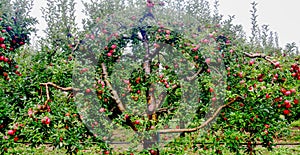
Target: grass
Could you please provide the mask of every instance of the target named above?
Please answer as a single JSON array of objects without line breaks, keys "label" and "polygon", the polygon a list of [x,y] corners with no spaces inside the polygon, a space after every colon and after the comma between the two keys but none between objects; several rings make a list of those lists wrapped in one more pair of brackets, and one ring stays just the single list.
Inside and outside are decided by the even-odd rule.
[{"label": "grass", "polygon": [[[58,149],[54,149],[48,145],[43,145],[39,147],[35,148],[31,148],[24,144],[20,144],[17,148],[13,148],[9,149],[7,154],[26,155],[62,155],[66,154],[66,150],[62,148]],[[300,145],[278,145],[280,146],[275,146],[273,150],[269,151],[265,148],[259,146],[256,148],[257,152],[257,154],[266,155],[300,155]],[[286,134],[288,135],[278,139],[275,139],[275,143],[300,143],[300,120],[296,121],[291,124],[291,134]],[[95,146],[93,147],[88,147],[83,149],[78,152],[79,155],[85,155],[102,154],[100,149]],[[197,154],[209,155],[214,154],[214,153],[215,152],[211,151],[198,150]],[[222,150],[223,154],[226,155],[233,155],[233,153],[231,153],[227,150]],[[193,153],[189,152],[190,153],[184,153],[188,155],[193,155]]]},{"label": "grass", "polygon": [[291,123],[291,127],[300,127],[300,119]]},{"label": "grass", "polygon": [[[46,146],[42,146],[37,148],[33,148],[21,147],[15,148],[14,154],[19,155],[65,155],[66,150],[62,149],[57,149],[51,150],[53,149]],[[292,146],[294,147],[288,146],[277,146],[279,147],[275,147],[272,151],[269,151],[265,148],[259,147],[255,150],[259,151],[256,153],[263,155],[300,155],[300,146]],[[79,155],[97,155],[101,154],[100,151],[95,151],[99,149],[91,147],[87,150],[83,150],[78,152]],[[207,155],[205,154],[210,155],[214,153],[211,151],[202,151],[200,150],[197,154],[202,153],[200,154]],[[234,153],[230,153],[229,151],[225,150],[223,150],[223,154],[226,155],[234,155]],[[6,154],[12,154],[11,150]],[[192,155],[192,153],[187,153],[187,155]]]}]

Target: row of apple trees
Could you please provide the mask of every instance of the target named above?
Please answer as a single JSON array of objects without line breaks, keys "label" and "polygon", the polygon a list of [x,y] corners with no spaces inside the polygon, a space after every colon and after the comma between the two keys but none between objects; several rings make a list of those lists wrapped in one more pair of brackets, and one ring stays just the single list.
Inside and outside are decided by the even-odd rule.
[{"label": "row of apple trees", "polygon": [[[29,15],[33,0],[23,0],[19,1],[2,1],[0,13],[0,112],[0,152],[18,152],[17,148],[28,142],[33,148],[47,143],[57,149],[64,149],[69,153],[75,153],[97,144],[96,152],[110,154],[118,152],[110,142],[122,140],[122,134],[127,134],[130,145],[121,152],[128,154],[156,154],[165,153],[182,154],[188,152],[214,151],[219,154],[228,147],[233,152],[241,153],[246,151],[250,154],[255,153],[255,145],[260,144],[270,149],[274,146],[274,139],[283,135],[287,126],[293,121],[299,119],[299,86],[300,76],[299,57],[293,47],[284,50],[276,46],[276,37],[265,25],[261,28],[254,24],[253,35],[248,43],[240,26],[232,24],[232,17],[224,21],[218,11],[218,1],[215,1],[214,8],[210,10],[208,1],[192,0],[186,3],[175,1],[131,1],[127,3],[123,0],[86,2],[84,12],[87,16],[83,23],[85,29],[80,31],[75,21],[76,4],[74,0],[63,0],[47,1],[47,7],[43,9],[44,17],[47,23],[46,36],[30,45],[30,37],[35,31],[36,20]],[[253,3],[253,23],[256,23],[255,4]],[[155,143],[159,141],[167,142],[163,146]],[[178,16],[171,14],[183,9]],[[142,150],[139,144],[143,143]]]}]

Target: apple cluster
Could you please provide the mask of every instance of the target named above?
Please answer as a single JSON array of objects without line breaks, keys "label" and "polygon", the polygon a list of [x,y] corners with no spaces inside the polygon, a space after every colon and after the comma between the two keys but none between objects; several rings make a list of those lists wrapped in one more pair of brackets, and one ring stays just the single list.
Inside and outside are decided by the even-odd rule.
[{"label": "apple cluster", "polygon": [[10,80],[9,75],[14,74],[21,76],[22,74],[17,70],[19,67],[15,61],[13,59],[13,55],[16,51],[15,50],[20,47],[24,45],[28,40],[29,39],[27,33],[18,25],[17,24],[16,19],[12,16],[11,20],[6,18],[6,16],[3,16],[0,20],[0,76],[3,76],[6,80]]},{"label": "apple cluster", "polygon": [[298,64],[292,64],[291,67],[290,72],[292,73],[291,76],[299,80],[300,80],[300,68]]}]

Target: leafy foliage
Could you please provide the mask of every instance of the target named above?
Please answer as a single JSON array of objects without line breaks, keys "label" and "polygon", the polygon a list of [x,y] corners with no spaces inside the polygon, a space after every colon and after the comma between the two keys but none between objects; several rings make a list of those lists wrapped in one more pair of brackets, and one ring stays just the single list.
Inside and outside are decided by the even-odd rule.
[{"label": "leafy foliage", "polygon": [[[261,144],[271,150],[274,143],[274,137],[280,136],[291,122],[299,119],[300,71],[298,50],[295,44],[287,44],[285,51],[276,45],[276,33],[271,32],[265,24],[260,30],[256,18],[256,3],[252,3],[253,7],[252,15],[253,33],[250,43],[246,41],[241,26],[232,24],[233,17],[223,21],[217,10],[218,1],[215,2],[215,9],[212,14],[207,1],[148,1],[144,3],[135,0],[127,3],[123,0],[117,0],[112,3],[99,0],[92,3],[85,3],[87,18],[84,22],[85,31],[79,31],[75,23],[74,11],[76,7],[74,0],[48,0],[48,7],[43,10],[48,25],[46,38],[40,41],[38,50],[34,51],[28,45],[30,40],[29,35],[35,32],[34,25],[37,21],[28,14],[32,6],[32,0],[24,0],[11,2],[4,0],[0,5],[0,87],[0,152],[4,153],[9,148],[16,148],[19,142],[29,142],[32,148],[48,142],[57,148],[65,148],[68,153],[75,153],[93,143],[100,147],[103,153],[112,153],[111,137],[116,124],[140,134],[129,135],[136,145],[125,149],[126,153],[137,152],[139,143],[154,138],[157,131],[168,133],[173,131],[181,133],[179,137],[175,138],[166,134],[160,138],[168,142],[164,147],[157,145],[144,145],[144,149],[139,153],[150,154],[166,153],[183,154],[188,151],[202,153],[211,148],[216,154],[220,154],[227,148],[238,154],[245,152],[250,154],[255,153],[255,144]],[[115,15],[120,10],[132,9],[130,7],[143,8],[136,12],[146,11],[140,16],[134,16],[134,10],[124,20],[126,28],[119,30],[105,25],[121,17]],[[146,107],[147,114],[137,110],[143,109],[152,102],[149,96],[153,90],[159,92],[165,90],[166,94],[154,112]],[[183,21],[192,13],[198,25],[180,25],[179,21]],[[152,60],[144,59],[145,54],[150,48],[154,51],[160,51]],[[132,63],[130,56],[150,62],[145,65]],[[161,15],[161,21],[152,21],[150,16],[156,13]],[[190,107],[196,112],[189,115],[179,110]],[[180,16],[169,16],[170,12],[182,12]],[[132,48],[133,53],[125,55],[127,46]],[[193,86],[197,88],[196,92],[186,89]],[[135,69],[130,73],[121,67]],[[181,100],[183,96],[189,96],[188,101]],[[170,123],[175,118],[180,122]],[[119,96],[114,93],[114,89],[118,90]],[[193,83],[185,79],[195,79]],[[203,143],[212,142],[210,146]],[[190,123],[183,125],[184,120]],[[139,18],[141,22],[134,24]],[[183,81],[179,81],[181,77],[185,77]],[[193,145],[202,142],[200,146]],[[155,89],[152,84],[158,85]],[[215,120],[212,124],[209,119]],[[119,72],[115,74],[116,67]],[[122,108],[122,103],[127,108]],[[110,118],[108,122],[104,118]]]}]

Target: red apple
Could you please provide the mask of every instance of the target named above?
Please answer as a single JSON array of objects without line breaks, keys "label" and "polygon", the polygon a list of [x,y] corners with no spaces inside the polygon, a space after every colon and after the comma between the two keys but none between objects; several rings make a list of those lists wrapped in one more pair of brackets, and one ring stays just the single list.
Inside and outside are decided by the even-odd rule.
[{"label": "red apple", "polygon": [[95,37],[92,33],[89,37],[93,40],[95,39]]},{"label": "red apple", "polygon": [[92,92],[91,91],[91,89],[87,88],[85,92],[88,93]]},{"label": "red apple", "polygon": [[150,154],[153,155],[155,154],[155,150],[150,150]]},{"label": "red apple", "polygon": [[195,52],[199,49],[196,47],[191,50],[194,52]]},{"label": "red apple", "polygon": [[4,56],[0,56],[0,61],[3,61],[5,57]]},{"label": "red apple", "polygon": [[249,88],[249,91],[253,91],[253,87],[251,85]]},{"label": "red apple", "polygon": [[32,117],[33,113],[34,112],[30,109],[28,112],[28,116],[31,117]]},{"label": "red apple", "polygon": [[296,93],[296,89],[294,88],[293,87],[290,91],[292,92],[290,93]]},{"label": "red apple", "polygon": [[7,31],[11,31],[12,29],[11,25],[10,27],[9,25],[7,28]]},{"label": "red apple", "polygon": [[264,128],[268,128],[271,127],[267,124],[263,125],[266,127]]},{"label": "red apple", "polygon": [[8,135],[12,135],[10,136],[14,135],[15,132],[12,130],[8,130]]},{"label": "red apple", "polygon": [[291,103],[287,100],[285,100],[284,103],[284,105]]},{"label": "red apple", "polygon": [[101,113],[105,112],[105,108],[100,108],[99,111]]},{"label": "red apple", "polygon": [[267,136],[268,134],[268,130],[265,129],[264,132]]},{"label": "red apple", "polygon": [[291,108],[291,103],[290,102],[286,104],[285,103],[285,107],[288,108],[286,109]]},{"label": "red apple", "polygon": [[20,139],[17,137],[18,136],[14,137],[14,142],[16,142]]},{"label": "red apple", "polygon": [[250,60],[249,65],[251,66],[256,62],[253,60],[254,59]]},{"label": "red apple", "polygon": [[280,67],[280,62],[275,62],[274,66],[275,64],[275,67]]},{"label": "red apple", "polygon": [[107,150],[102,153],[106,155],[110,154],[110,151]]},{"label": "red apple", "polygon": [[42,121],[42,123],[47,125],[50,124],[50,120],[51,122],[50,117],[49,119],[46,115],[41,121]]},{"label": "red apple", "polygon": [[241,85],[245,83],[245,82],[246,81],[242,80],[239,82]]},{"label": "red apple", "polygon": [[269,99],[270,97],[270,95],[268,94],[266,94],[266,99]]},{"label": "red apple", "polygon": [[4,44],[0,44],[0,47],[4,49],[6,49],[6,45]]},{"label": "red apple", "polygon": [[166,34],[170,34],[172,32],[169,30],[165,30]]},{"label": "red apple", "polygon": [[294,99],[294,104],[298,104],[299,102],[299,100],[298,99]]},{"label": "red apple", "polygon": [[285,88],[281,88],[280,92],[281,91],[284,95],[286,93],[286,89]]},{"label": "red apple", "polygon": [[284,94],[287,96],[291,94],[291,91],[286,91]]},{"label": "red apple", "polygon": [[212,59],[208,58],[204,61],[208,64],[210,64],[211,60]]},{"label": "red apple", "polygon": [[255,89],[257,86],[256,82],[253,86]]},{"label": "red apple", "polygon": [[136,83],[139,84],[141,80],[141,78],[139,77],[137,78],[136,79]]},{"label": "red apple", "polygon": [[5,39],[6,38],[0,37],[0,43],[2,43]]},{"label": "red apple", "polygon": [[284,110],[283,111],[284,115],[288,115],[290,112],[290,111],[286,109]]},{"label": "red apple", "polygon": [[135,122],[136,125],[139,125],[140,123],[139,119],[138,121],[137,119]]},{"label": "red apple", "polygon": [[6,77],[8,76],[8,73],[7,72],[3,72],[3,76]]},{"label": "red apple", "polygon": [[4,59],[4,62],[8,62],[9,60],[6,56]]}]

